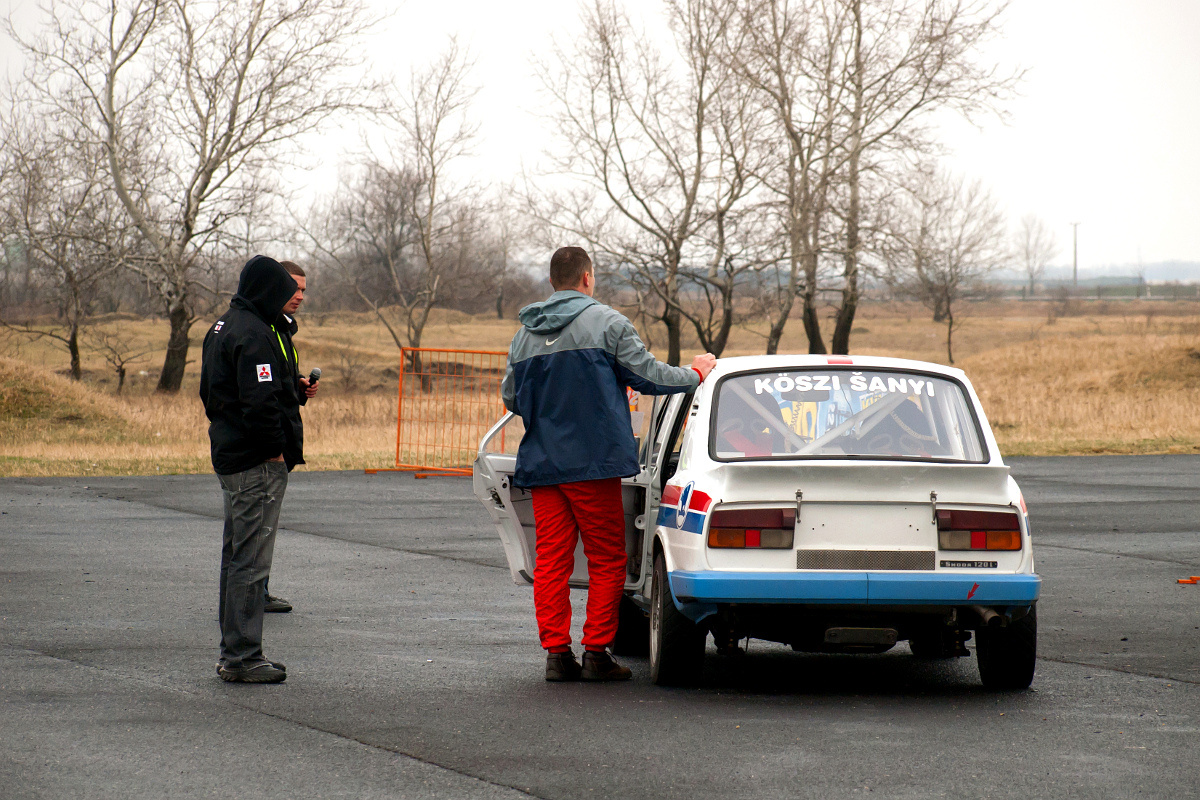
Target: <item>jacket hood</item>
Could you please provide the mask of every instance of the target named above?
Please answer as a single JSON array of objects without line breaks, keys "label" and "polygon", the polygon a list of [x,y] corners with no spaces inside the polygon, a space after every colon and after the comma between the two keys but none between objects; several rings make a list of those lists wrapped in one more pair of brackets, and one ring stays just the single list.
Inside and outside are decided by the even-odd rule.
[{"label": "jacket hood", "polygon": [[530,332],[538,334],[549,334],[563,329],[587,308],[598,303],[595,299],[575,290],[555,291],[546,301],[530,304],[519,311],[519,319]]},{"label": "jacket hood", "polygon": [[251,310],[265,322],[271,324],[279,318],[283,308],[298,289],[298,285],[288,272],[275,260],[266,256],[256,255],[245,264],[241,273],[237,292],[231,302],[231,306],[239,306]]}]

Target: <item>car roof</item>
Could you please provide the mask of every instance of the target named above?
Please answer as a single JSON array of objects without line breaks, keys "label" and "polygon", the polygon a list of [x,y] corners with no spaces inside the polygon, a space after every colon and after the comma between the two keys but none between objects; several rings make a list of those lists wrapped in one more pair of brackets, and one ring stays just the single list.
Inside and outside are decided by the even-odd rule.
[{"label": "car roof", "polygon": [[965,373],[960,369],[930,362],[890,357],[863,355],[848,355],[779,354],[730,357],[719,358],[713,371],[714,378],[732,373],[756,370],[782,370],[800,368],[821,368],[825,367],[904,370],[939,374],[962,380],[966,379]]}]

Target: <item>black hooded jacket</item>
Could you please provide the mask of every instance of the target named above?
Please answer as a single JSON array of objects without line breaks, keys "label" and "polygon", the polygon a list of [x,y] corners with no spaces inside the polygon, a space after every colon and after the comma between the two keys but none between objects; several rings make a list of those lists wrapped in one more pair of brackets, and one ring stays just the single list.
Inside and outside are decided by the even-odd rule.
[{"label": "black hooded jacket", "polygon": [[303,396],[290,331],[278,332],[272,323],[280,320],[282,309],[298,289],[297,283],[276,260],[258,254],[247,262],[241,273],[237,294],[232,298],[229,309],[210,329],[203,342],[200,394],[209,422],[212,464],[218,475],[242,472],[282,453],[289,470],[303,462],[303,431],[299,408]]}]

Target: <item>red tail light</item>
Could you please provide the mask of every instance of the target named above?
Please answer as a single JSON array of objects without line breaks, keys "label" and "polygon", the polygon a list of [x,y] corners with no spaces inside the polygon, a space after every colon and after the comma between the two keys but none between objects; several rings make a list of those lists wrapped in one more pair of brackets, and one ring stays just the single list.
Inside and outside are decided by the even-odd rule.
[{"label": "red tail light", "polygon": [[1021,550],[1020,516],[1015,512],[1000,512],[939,509],[938,514],[939,546],[940,550]]},{"label": "red tail light", "polygon": [[712,512],[707,545],[711,548],[738,548],[789,549],[793,546],[795,519],[795,508],[776,508],[772,509],[717,509]]}]

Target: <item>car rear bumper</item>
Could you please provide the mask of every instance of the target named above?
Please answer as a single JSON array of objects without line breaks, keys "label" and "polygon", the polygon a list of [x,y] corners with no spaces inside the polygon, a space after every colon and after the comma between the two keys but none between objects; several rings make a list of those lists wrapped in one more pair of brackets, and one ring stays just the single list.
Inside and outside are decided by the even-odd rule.
[{"label": "car rear bumper", "polygon": [[732,603],[911,605],[936,605],[1029,606],[1040,596],[1041,577],[1031,574],[979,574],[920,572],[833,572],[798,571],[782,572],[674,571],[669,574],[669,582],[677,605]]}]

